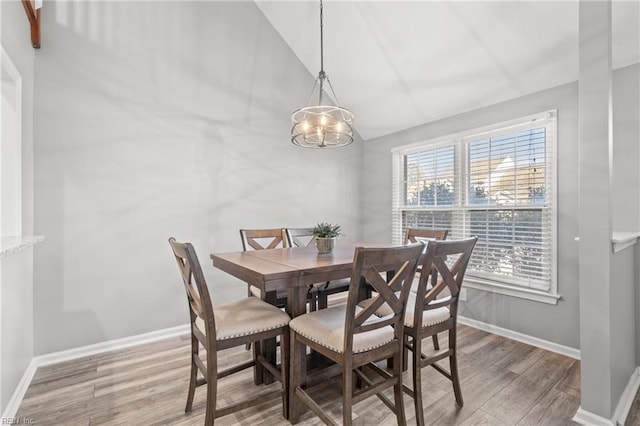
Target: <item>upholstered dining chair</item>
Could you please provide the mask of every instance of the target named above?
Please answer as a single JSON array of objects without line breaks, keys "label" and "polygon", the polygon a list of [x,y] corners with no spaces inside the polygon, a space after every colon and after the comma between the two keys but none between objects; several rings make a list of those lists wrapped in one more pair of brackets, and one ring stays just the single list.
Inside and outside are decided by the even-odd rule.
[{"label": "upholstered dining chair", "polygon": [[[447,229],[417,228],[406,228],[405,232],[404,243],[405,244],[420,242],[427,243],[430,241],[439,240],[446,240],[448,233]],[[418,272],[412,286],[412,293],[414,293],[417,288],[421,274],[421,264],[418,267]],[[432,339],[434,349],[439,350],[438,334],[433,334]],[[440,296],[446,296],[444,293]],[[434,273],[438,273],[434,271]]]},{"label": "upholstered dining chair", "polygon": [[[328,296],[338,293],[348,291],[350,279],[344,279],[336,280],[313,284],[309,291],[311,298],[310,303],[310,310],[326,309],[328,305]],[[289,247],[305,247],[315,245],[316,238],[313,232],[313,228],[285,228],[285,232]]]},{"label": "upholstered dining chair", "polygon": [[[417,425],[424,426],[421,385],[421,369],[429,365],[452,381],[456,403],[463,407],[463,401],[457,365],[457,312],[460,291],[465,273],[475,245],[477,241],[477,236],[468,239],[443,241],[430,241],[427,247],[417,292],[409,295],[404,323],[404,351],[412,351],[412,374],[413,390],[404,385],[403,390],[413,398]],[[448,348],[437,351],[430,357],[422,353],[422,340],[444,331],[448,332]],[[447,371],[436,362],[449,358],[449,371]],[[446,291],[446,297],[441,295]]]},{"label": "upholstered dining chair", "polygon": [[[169,242],[177,262],[186,292],[188,302],[191,334],[191,370],[185,412],[191,411],[196,387],[206,384],[207,390],[205,416],[205,425],[213,425],[216,418],[280,397],[283,405],[283,416],[287,416],[288,397],[287,386],[289,332],[288,328],[289,316],[281,310],[255,297],[249,297],[213,308],[211,297],[194,248],[190,243],[179,243],[172,237]],[[232,374],[256,366],[256,375],[261,373],[262,369],[266,369],[281,382],[282,388],[263,392],[248,399],[219,408],[217,406],[218,380]],[[252,360],[218,372],[218,351],[254,342],[257,346],[259,341],[277,336],[281,337],[281,357],[280,370],[269,363],[256,351]],[[200,353],[200,347],[206,351],[204,360]]]},{"label": "upholstered dining chair", "polygon": [[[240,229],[240,234],[242,243],[243,251],[271,249],[278,248],[287,248],[287,239],[283,228],[272,228],[270,229]],[[253,295],[261,299],[266,300],[270,303],[279,307],[284,307],[286,304],[286,290],[279,290],[271,294],[263,294],[259,288],[248,284],[249,295]]]},{"label": "upholstered dining chair", "polygon": [[[382,248],[370,248],[356,247],[354,257],[354,263],[346,304],[311,312],[297,317],[290,322],[291,338],[290,422],[296,423],[300,404],[306,405],[326,424],[336,424],[322,407],[310,397],[307,386],[313,382],[311,375],[304,378],[294,372],[299,371],[296,363],[304,363],[307,359],[300,359],[300,353],[304,354],[299,345],[304,345],[332,360],[340,366],[343,386],[343,425],[352,425],[352,404],[371,396],[376,395],[395,412],[398,425],[406,424],[403,401],[401,357],[402,353],[404,312],[412,280],[423,249],[422,243],[413,245]],[[363,309],[357,306],[360,289],[360,284],[364,279],[377,290],[368,307]],[[391,358],[395,361],[391,372],[379,367],[373,362]],[[376,316],[377,309],[384,304],[390,307],[390,314],[381,318]],[[383,378],[375,382],[362,372],[365,366]],[[394,387],[394,402],[390,401],[381,391],[390,387]],[[354,391],[353,374],[366,386]],[[389,283],[379,274],[386,271],[395,271]],[[323,383],[328,382],[323,375]]]}]

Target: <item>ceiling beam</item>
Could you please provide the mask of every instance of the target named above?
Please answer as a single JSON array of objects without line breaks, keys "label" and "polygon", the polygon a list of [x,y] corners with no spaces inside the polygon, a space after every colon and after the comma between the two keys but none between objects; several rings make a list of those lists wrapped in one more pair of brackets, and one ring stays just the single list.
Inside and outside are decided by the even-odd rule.
[{"label": "ceiling beam", "polygon": [[21,0],[26,13],[28,20],[30,24],[31,36],[31,40],[33,48],[40,49],[40,8],[35,6],[32,0]]}]

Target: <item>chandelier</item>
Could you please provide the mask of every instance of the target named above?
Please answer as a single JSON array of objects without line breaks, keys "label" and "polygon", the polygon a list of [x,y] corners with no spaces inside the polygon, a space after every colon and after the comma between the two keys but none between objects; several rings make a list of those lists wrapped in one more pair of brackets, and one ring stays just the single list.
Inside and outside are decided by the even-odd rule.
[{"label": "chandelier", "polygon": [[[307,106],[294,111],[291,118],[292,122],[291,140],[294,145],[309,148],[333,148],[345,146],[353,142],[353,130],[352,126],[353,118],[352,112],[345,108],[340,106],[330,81],[324,70],[323,63],[323,7],[322,0],[320,0],[320,72],[315,80]],[[336,105],[323,105],[323,99],[325,80],[328,85]],[[319,92],[317,105],[310,105],[315,91],[317,87]]]}]

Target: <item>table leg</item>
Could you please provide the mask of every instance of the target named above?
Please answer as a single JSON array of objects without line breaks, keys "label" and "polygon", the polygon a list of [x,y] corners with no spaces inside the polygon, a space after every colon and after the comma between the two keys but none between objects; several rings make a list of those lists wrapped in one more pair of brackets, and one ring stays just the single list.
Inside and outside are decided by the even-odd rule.
[{"label": "table leg", "polygon": [[[287,404],[289,407],[289,419],[290,423],[294,424],[298,422],[303,410],[304,405],[296,401],[295,392],[295,387],[304,382],[306,377],[306,346],[292,339],[290,342],[291,354],[289,361],[290,365],[288,378],[289,382],[287,386],[288,399]],[[306,288],[296,286],[288,289],[286,312],[293,318],[306,313]]]}]

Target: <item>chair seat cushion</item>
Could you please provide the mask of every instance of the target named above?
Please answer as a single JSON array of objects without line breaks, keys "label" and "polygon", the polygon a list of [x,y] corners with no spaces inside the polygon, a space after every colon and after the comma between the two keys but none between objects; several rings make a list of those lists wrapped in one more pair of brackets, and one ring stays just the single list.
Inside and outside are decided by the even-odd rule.
[{"label": "chair seat cushion", "polygon": [[[338,353],[344,353],[344,341],[346,310],[346,305],[342,305],[316,311],[294,318],[289,324],[290,328],[301,335],[329,349]],[[360,353],[380,347],[394,340],[394,329],[390,326],[386,326],[381,328],[362,333],[355,334],[353,340],[353,353]],[[367,324],[377,321],[372,316],[364,323]],[[358,313],[362,308],[356,307]]]},{"label": "chair seat cushion", "polygon": [[[410,290],[413,294],[417,293],[418,287],[419,286],[420,274],[416,274],[412,283],[411,290]],[[446,297],[451,295],[449,288],[445,286],[442,290],[438,295],[438,298]],[[431,284],[428,284],[427,289],[427,291],[432,288]]]},{"label": "chair seat cushion", "polygon": [[[290,322],[290,317],[282,310],[255,297],[248,297],[230,303],[213,307],[214,311],[217,340],[224,340],[242,336],[246,336],[286,326]],[[204,324],[200,321],[199,328],[204,332]]]},{"label": "chair seat cushion", "polygon": [[[450,318],[450,312],[448,307],[438,307],[440,308],[430,309],[422,311],[422,327],[426,327],[442,323]],[[416,295],[410,292],[407,304],[404,323],[405,326],[410,327],[414,325],[414,319],[416,300]]]},{"label": "chair seat cushion", "polygon": [[[450,311],[446,306],[434,309],[424,310],[422,314],[422,327],[425,327],[441,323],[450,318]],[[410,293],[408,298],[404,321],[404,326],[411,327],[414,323],[414,319],[416,299],[415,293]],[[383,317],[394,314],[389,306],[385,303],[376,312],[376,316]],[[373,299],[368,299],[359,303],[360,307],[364,308],[372,303]]]}]

